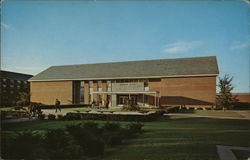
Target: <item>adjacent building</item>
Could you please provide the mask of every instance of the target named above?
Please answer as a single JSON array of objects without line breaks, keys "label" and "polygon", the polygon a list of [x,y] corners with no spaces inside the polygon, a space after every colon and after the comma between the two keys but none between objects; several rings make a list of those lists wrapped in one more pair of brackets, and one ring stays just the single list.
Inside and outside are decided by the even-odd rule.
[{"label": "adjacent building", "polygon": [[31,100],[33,102],[38,102],[49,105],[55,103],[55,99],[58,98],[62,104],[90,104],[93,102],[108,101],[110,107],[117,107],[125,105],[128,99],[139,106],[180,106],[190,108],[211,108],[215,106],[216,90],[216,77],[219,73],[216,57],[211,56],[209,57],[181,58],[175,59],[168,59],[133,61],[123,62],[101,63],[76,65],[54,66],[50,67],[37,75],[29,79],[30,84]]},{"label": "adjacent building", "polygon": [[29,93],[30,89],[29,88],[29,83],[27,80],[34,76],[26,74],[13,72],[8,71],[0,70],[0,87],[1,85],[0,94],[1,99],[0,101],[0,105],[1,107],[6,106],[12,106],[16,105],[16,102],[18,98],[20,92],[24,92]]}]

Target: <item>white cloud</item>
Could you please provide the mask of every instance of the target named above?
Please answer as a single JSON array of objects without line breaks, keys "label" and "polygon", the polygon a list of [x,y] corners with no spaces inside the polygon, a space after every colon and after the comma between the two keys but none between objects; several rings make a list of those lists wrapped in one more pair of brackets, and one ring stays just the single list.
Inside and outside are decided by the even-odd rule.
[{"label": "white cloud", "polygon": [[230,49],[234,50],[235,49],[241,49],[246,48],[250,46],[250,43],[248,42],[243,42],[235,41],[237,42],[233,42],[233,43],[230,48]]},{"label": "white cloud", "polygon": [[3,28],[7,30],[11,29],[11,26],[5,23],[1,22],[1,28]]},{"label": "white cloud", "polygon": [[201,43],[203,42],[197,41],[192,41],[188,42],[182,41],[179,41],[172,43],[165,46],[164,47],[163,53],[172,54],[176,54],[185,52],[193,49],[203,44]]}]

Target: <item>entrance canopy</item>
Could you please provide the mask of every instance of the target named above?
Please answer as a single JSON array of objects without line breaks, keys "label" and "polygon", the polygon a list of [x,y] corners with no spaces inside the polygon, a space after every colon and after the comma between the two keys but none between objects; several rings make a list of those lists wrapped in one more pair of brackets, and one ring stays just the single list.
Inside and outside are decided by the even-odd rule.
[{"label": "entrance canopy", "polygon": [[92,91],[92,93],[99,94],[157,94],[160,92],[156,91]]},{"label": "entrance canopy", "polygon": [[159,108],[159,97],[156,95],[159,94],[159,91],[92,91],[92,94],[108,94],[112,95],[123,94],[131,95],[132,94],[142,94],[143,96],[143,104],[144,102],[144,95],[147,94],[154,94],[155,96],[155,107],[157,107],[158,106]]}]

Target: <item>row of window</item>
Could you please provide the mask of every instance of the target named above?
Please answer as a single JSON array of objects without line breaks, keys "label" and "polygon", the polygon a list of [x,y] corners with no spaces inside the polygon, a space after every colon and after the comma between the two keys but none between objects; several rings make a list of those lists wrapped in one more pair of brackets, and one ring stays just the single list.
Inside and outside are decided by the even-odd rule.
[{"label": "row of window", "polygon": [[[6,87],[15,88],[15,85],[11,84],[11,85],[2,84],[2,88],[8,88]],[[22,87],[20,85],[16,85],[16,88],[19,89]],[[29,87],[26,85],[21,88],[25,88],[25,89]]]},{"label": "row of window", "polygon": [[25,83],[23,84],[28,84],[28,82],[27,81],[17,80],[12,79],[2,78],[2,82],[5,83],[9,82],[8,81],[12,84],[16,83],[15,82],[15,80],[18,84]]},{"label": "row of window", "polygon": [[[137,82],[144,82],[145,86],[145,87],[149,85],[148,84],[149,80],[147,79],[135,79],[129,80],[131,79],[126,79],[124,80],[113,80],[112,83],[122,83]],[[98,83],[97,84],[98,88],[102,88],[102,81],[100,80],[96,82]],[[93,88],[93,81],[88,81],[90,89],[91,88]],[[111,81],[109,80],[107,80],[107,86],[108,88],[111,87]],[[81,87],[84,87],[84,81],[81,81]]]}]

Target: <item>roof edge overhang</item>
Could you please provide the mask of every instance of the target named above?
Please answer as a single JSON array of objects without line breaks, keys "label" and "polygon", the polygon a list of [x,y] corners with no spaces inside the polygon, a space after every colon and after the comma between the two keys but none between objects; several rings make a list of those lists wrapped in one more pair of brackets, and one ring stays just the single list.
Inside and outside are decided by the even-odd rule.
[{"label": "roof edge overhang", "polygon": [[70,79],[47,79],[37,80],[33,80],[31,79],[27,81],[31,82],[35,82],[52,81],[65,81],[82,80],[104,80],[121,79],[135,79],[152,78],[172,78],[189,77],[207,77],[216,76],[219,74],[201,74],[197,75],[181,75],[165,76],[148,76],[132,77],[112,77],[96,78],[80,78],[72,79],[74,78]]},{"label": "roof edge overhang", "polygon": [[159,94],[159,92],[157,91],[94,91],[91,93],[96,94]]}]

